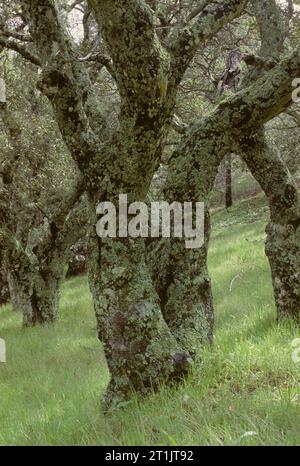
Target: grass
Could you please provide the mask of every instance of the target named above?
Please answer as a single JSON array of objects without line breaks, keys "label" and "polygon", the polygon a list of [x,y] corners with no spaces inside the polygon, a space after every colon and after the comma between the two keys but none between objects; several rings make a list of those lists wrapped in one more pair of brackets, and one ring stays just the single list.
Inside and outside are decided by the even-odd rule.
[{"label": "grass", "polygon": [[300,445],[300,365],[292,362],[292,340],[300,335],[300,329],[290,323],[276,324],[269,268],[264,253],[264,231],[267,215],[264,197],[259,196],[251,200],[240,202],[228,212],[221,210],[214,214],[209,264],[213,282],[216,312],[216,326],[214,347],[204,349],[203,359],[197,363],[193,373],[177,390],[165,388],[145,400],[134,399],[125,409],[105,416],[101,413],[99,399],[109,378],[100,345],[97,341],[91,299],[85,278],[73,279],[63,284],[61,302],[61,320],[52,328],[22,329],[20,316],[12,313],[9,305],[0,309],[0,335],[7,342],[7,364],[0,364],[0,445],[137,445]]}]

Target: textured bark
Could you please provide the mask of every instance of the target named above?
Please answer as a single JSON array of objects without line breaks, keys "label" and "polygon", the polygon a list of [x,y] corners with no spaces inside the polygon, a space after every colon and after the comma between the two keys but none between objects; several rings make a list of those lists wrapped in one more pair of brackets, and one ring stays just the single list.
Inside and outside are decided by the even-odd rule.
[{"label": "textured bark", "polygon": [[169,39],[169,48],[171,52],[170,81],[170,87],[176,89],[182,79],[185,72],[200,46],[213,37],[221,28],[234,19],[241,15],[243,11],[246,7],[248,2],[241,0],[226,0],[221,2],[208,2],[197,16],[195,20],[182,29],[176,29]]},{"label": "textured bark", "polygon": [[205,241],[203,247],[196,249],[186,249],[184,241],[174,239],[151,245],[150,249],[149,260],[152,267],[153,275],[161,301],[164,316],[172,332],[181,346],[193,357],[203,343],[212,342],[214,316],[211,283],[207,266],[207,258],[210,230],[210,223],[208,207],[208,198],[213,187],[218,168],[229,148],[227,136],[219,129],[220,123],[215,118],[198,121],[197,133],[197,144],[195,145],[195,136],[191,128],[186,133],[181,143],[172,156],[170,163],[168,176],[164,190],[164,198],[170,202],[175,200],[179,202],[192,201],[205,202]]},{"label": "textured bark", "polygon": [[[114,62],[114,73],[122,99],[119,129],[110,137],[95,127],[94,121],[101,118],[101,112],[96,116],[90,113],[84,97],[92,92],[84,65],[68,65],[72,60],[72,46],[61,28],[56,11],[50,1],[33,1],[28,9],[28,3],[23,2],[25,12],[30,18],[32,26],[36,32],[37,46],[43,67],[41,89],[51,101],[63,136],[84,177],[91,204],[92,219],[99,199],[115,201],[119,193],[130,193],[133,200],[144,199],[159,161],[167,127],[171,120],[175,99],[166,99],[168,82],[166,78],[169,68],[169,57],[162,49],[156,36],[152,12],[143,2],[111,1],[90,2],[102,30]],[[144,241],[101,240],[95,237],[92,242],[90,268],[90,284],[93,296],[100,338],[103,343],[111,375],[111,380],[104,402],[105,406],[114,405],[128,398],[132,389],[144,392],[158,386],[159,382],[166,381],[185,373],[190,365],[188,355],[183,352],[172,335],[161,313],[158,299],[145,264]],[[57,55],[57,43],[60,51]]]},{"label": "textured bark", "polygon": [[12,308],[12,310],[17,312],[21,311],[21,309],[18,297],[18,282],[15,278],[12,273],[11,273],[6,269],[5,273],[6,277],[8,283],[9,297],[8,301],[10,301]]},{"label": "textured bark", "polygon": [[[45,235],[45,231],[32,229],[32,237],[27,240],[27,251],[21,247],[8,247],[3,256],[2,266],[9,284],[11,303],[14,310],[23,313],[23,326],[32,326],[52,323],[57,320],[59,314],[58,311],[59,287],[65,275],[65,270],[66,258],[68,255],[68,241],[59,247],[55,242],[53,236]],[[36,243],[35,235],[39,235],[39,244]]]},{"label": "textured bark", "polygon": [[263,57],[269,59],[273,58],[278,59],[279,54],[283,51],[283,44],[286,37],[286,21],[283,13],[275,0],[252,0],[253,8],[256,19],[259,29],[261,44],[259,52],[260,57]]},{"label": "textured bark", "polygon": [[70,247],[80,237],[81,227],[80,210],[74,209],[68,216],[67,220],[60,230],[56,230],[57,226],[53,223],[49,228],[44,229],[40,227],[32,228],[25,246],[21,244],[16,245],[13,241],[11,245],[7,240],[7,249],[3,255],[2,268],[8,282],[12,307],[16,311],[21,311],[23,315],[23,326],[30,326],[51,323],[58,319],[59,286],[65,276],[65,269],[70,253]]},{"label": "textured bark", "polygon": [[[291,78],[297,75],[300,64],[300,54],[297,50],[290,58],[284,60],[269,71],[261,74],[257,81],[250,84],[235,95],[227,97],[221,101],[212,114],[206,118],[197,120],[189,127],[172,157],[169,169],[169,176],[166,189],[166,199],[170,201],[178,201],[191,200],[204,202],[208,205],[208,199],[219,166],[226,153],[234,151],[238,140],[243,138],[244,134],[256,132],[265,123],[280,113],[291,104]],[[179,277],[184,270],[184,276],[190,277],[182,288],[188,290],[193,276],[193,268],[197,263],[197,273],[202,286],[194,304],[199,313],[204,309],[209,322],[213,322],[212,312],[210,304],[212,300],[206,298],[210,291],[203,295],[203,282],[210,288],[207,272],[207,250],[198,251],[191,252],[184,249],[175,251],[175,244],[168,244],[161,248],[160,256],[166,263],[166,271],[158,280],[157,288],[162,299],[164,308],[168,310],[168,320],[172,315],[176,326],[178,309],[185,309],[185,301],[178,292],[177,296],[171,293],[181,282]],[[193,354],[195,338],[185,338],[185,344],[181,341],[182,346]],[[188,305],[189,312],[185,315],[191,315],[192,305]],[[186,320],[188,329],[193,320]],[[197,257],[196,261],[190,258],[191,253]],[[154,265],[153,271],[163,270]],[[194,294],[191,298],[186,291],[186,297],[192,301]],[[184,328],[183,318],[179,324]],[[200,332],[198,336],[200,341],[203,337]],[[179,328],[179,335],[183,334]],[[196,324],[195,328],[201,327]]]},{"label": "textured bark", "polygon": [[266,254],[270,263],[275,300],[279,319],[287,317],[300,321],[300,199],[297,187],[287,167],[280,157],[276,150],[269,147],[262,133],[242,140],[241,147],[243,157],[252,173],[261,186],[267,196],[270,208],[270,221],[267,227]]},{"label": "textured bark", "polygon": [[56,279],[50,274],[49,276],[45,276],[30,274],[28,278],[25,272],[19,280],[16,288],[17,298],[17,303],[23,316],[23,326],[31,326],[49,324],[55,322],[58,317],[59,286],[62,276],[58,279]]},{"label": "textured bark", "polygon": [[72,245],[71,249],[70,258],[68,262],[68,268],[66,276],[67,278],[72,277],[83,275],[86,273],[86,265],[88,253],[87,242],[86,236],[83,241],[80,241],[73,245]]},{"label": "textured bark", "polygon": [[198,249],[192,250],[186,250],[183,241],[173,239],[156,242],[151,245],[148,259],[152,272],[152,276],[159,297],[164,318],[179,345],[193,358],[203,345],[208,342],[212,342],[214,317],[213,312],[213,303],[210,278],[207,267],[207,259],[209,232],[209,215],[207,211],[206,220],[206,240],[205,245]]},{"label": "textured bark", "polygon": [[[103,409],[119,406],[131,396],[132,391],[145,393],[158,387],[160,383],[177,379],[186,374],[190,368],[192,363],[188,354],[181,349],[166,323],[162,315],[158,296],[153,286],[150,274],[145,262],[145,245],[143,239],[122,238],[118,239],[100,238],[94,236],[91,251],[89,279],[93,298],[98,327],[98,333],[103,346],[111,377],[109,385],[103,398]],[[94,203],[92,209],[94,213]]]}]

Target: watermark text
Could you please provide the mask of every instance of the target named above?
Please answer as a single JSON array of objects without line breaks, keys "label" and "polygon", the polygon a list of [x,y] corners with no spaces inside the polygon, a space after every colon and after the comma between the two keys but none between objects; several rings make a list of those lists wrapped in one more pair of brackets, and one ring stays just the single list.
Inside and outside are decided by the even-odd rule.
[{"label": "watermark text", "polygon": [[169,238],[173,236],[175,238],[183,238],[185,242],[185,247],[189,249],[200,248],[204,242],[204,222],[205,216],[204,203],[200,202],[174,202],[170,204],[165,201],[160,201],[150,202],[148,206],[145,202],[134,202],[128,205],[127,194],[120,194],[118,205],[108,201],[102,202],[98,204],[96,211],[101,217],[96,226],[97,235],[103,238],[107,237],[112,238],[124,238],[128,237],[135,238]]}]

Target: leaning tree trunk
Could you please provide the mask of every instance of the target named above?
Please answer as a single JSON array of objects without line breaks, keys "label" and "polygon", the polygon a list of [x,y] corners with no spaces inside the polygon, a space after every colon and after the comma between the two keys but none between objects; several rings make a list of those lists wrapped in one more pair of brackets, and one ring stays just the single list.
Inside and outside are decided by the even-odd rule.
[{"label": "leaning tree trunk", "polygon": [[241,143],[242,155],[253,175],[257,180],[267,196],[270,208],[270,221],[267,227],[266,251],[271,269],[275,300],[279,319],[290,317],[298,321],[300,320],[300,199],[297,187],[287,167],[280,157],[277,151],[272,149],[266,141],[264,135],[262,133],[244,139]]},{"label": "leaning tree trunk", "polygon": [[168,176],[164,190],[164,198],[170,203],[174,201],[181,202],[204,202],[204,242],[202,246],[194,249],[186,249],[185,241],[178,239],[171,239],[160,244],[150,244],[149,260],[157,290],[160,297],[164,317],[177,341],[192,357],[196,354],[198,349],[205,343],[212,342],[214,318],[213,301],[210,277],[208,271],[207,260],[210,232],[209,195],[213,187],[219,166],[228,148],[226,138],[212,120],[205,123],[197,133],[199,140],[196,149],[189,146],[193,144],[192,132],[188,131],[170,160]]}]

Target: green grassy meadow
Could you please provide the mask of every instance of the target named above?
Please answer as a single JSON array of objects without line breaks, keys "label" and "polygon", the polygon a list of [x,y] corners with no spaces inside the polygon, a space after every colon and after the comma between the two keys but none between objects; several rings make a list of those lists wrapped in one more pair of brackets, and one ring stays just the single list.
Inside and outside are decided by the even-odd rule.
[{"label": "green grassy meadow", "polygon": [[252,199],[240,202],[229,211],[219,210],[213,214],[213,227],[209,263],[214,288],[216,321],[214,347],[205,349],[189,378],[177,389],[162,387],[160,392],[144,400],[135,399],[123,409],[104,416],[100,407],[100,396],[109,379],[100,344],[97,338],[91,298],[85,277],[72,279],[63,284],[61,296],[61,320],[53,327],[21,329],[21,315],[13,314],[9,306],[0,308],[0,337],[7,341],[7,364],[0,364],[0,445],[174,445],[300,445],[300,364],[293,363],[291,342],[300,335],[300,329],[290,322],[276,324],[269,267],[264,254],[264,233],[268,212],[262,195]]}]

